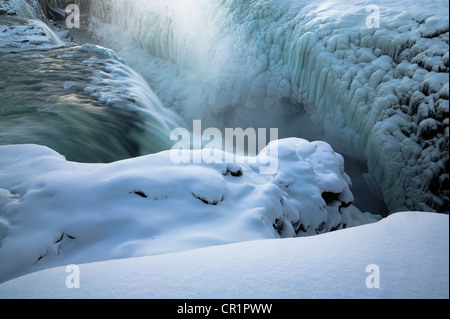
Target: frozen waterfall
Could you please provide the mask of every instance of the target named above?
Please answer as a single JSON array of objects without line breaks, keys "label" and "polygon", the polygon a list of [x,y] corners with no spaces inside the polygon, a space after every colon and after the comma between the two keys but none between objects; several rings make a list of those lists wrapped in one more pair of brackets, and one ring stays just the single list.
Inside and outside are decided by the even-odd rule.
[{"label": "frozen waterfall", "polygon": [[[243,123],[247,125],[275,125],[285,130],[285,135],[299,135],[302,123],[288,127],[279,119],[296,116],[303,107],[314,121],[321,124],[339,152],[367,161],[369,173],[366,177],[375,188],[380,190],[391,212],[406,209],[448,211],[448,70],[448,30],[447,1],[435,1],[425,8],[412,1],[402,1],[389,4],[373,1],[353,3],[349,1],[328,1],[324,3],[310,3],[306,1],[179,0],[167,1],[94,0],[85,5],[94,17],[90,22],[90,29],[101,43],[113,48],[146,77],[165,104],[175,108],[185,119],[202,119],[218,127]],[[369,5],[378,3],[380,11],[380,28],[372,28],[365,23],[370,16]]]}]

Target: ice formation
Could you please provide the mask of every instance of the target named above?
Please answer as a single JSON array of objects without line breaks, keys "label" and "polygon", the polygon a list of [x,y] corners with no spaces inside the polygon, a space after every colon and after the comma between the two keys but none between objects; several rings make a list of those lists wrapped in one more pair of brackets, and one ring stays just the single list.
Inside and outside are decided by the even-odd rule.
[{"label": "ice formation", "polygon": [[41,3],[37,0],[9,0],[7,1],[2,1],[0,4],[0,15],[19,16],[24,18],[33,19],[44,19],[44,11],[42,10]]},{"label": "ice formation", "polygon": [[[121,55],[148,80],[166,106],[174,109],[187,120],[202,119],[208,124],[227,125],[236,120],[283,112],[278,106],[302,107],[334,137],[342,149],[368,161],[371,182],[381,190],[391,212],[407,209],[448,212],[448,25],[448,4],[442,1],[424,4],[408,1],[388,5],[380,3],[380,27],[368,27],[367,18],[374,2],[330,1],[312,4],[305,1],[262,0],[74,1],[89,12],[89,27],[99,41],[119,53],[96,45],[66,46],[40,19],[45,21],[44,10],[58,14],[70,0],[12,0],[0,2],[0,61],[18,69],[2,68],[4,79],[0,86],[16,85],[19,93],[22,79],[15,78],[19,70],[27,75],[27,63],[43,66],[39,75],[31,77],[39,82],[41,76],[55,77],[41,83],[38,92],[58,91],[62,97],[82,98],[126,113],[142,125],[115,132],[123,137],[130,133],[139,147],[155,150],[144,131],[162,139],[175,126],[184,126],[181,119],[163,106],[142,77],[126,64]],[[107,264],[113,276],[132,264],[137,272],[148,266],[162,275],[135,279],[131,282],[167,288],[163,281],[181,273],[180,291],[192,272],[226,269],[231,277],[242,271],[250,275],[237,282],[236,288],[259,275],[258,285],[248,286],[243,297],[270,297],[272,273],[287,284],[277,286],[276,296],[312,297],[298,286],[312,288],[322,298],[340,290],[339,284],[317,288],[314,273],[323,281],[333,262],[340,283],[345,284],[347,296],[390,297],[392,293],[407,297],[448,297],[448,216],[416,213],[395,214],[377,224],[337,232],[333,231],[378,221],[373,215],[361,213],[352,203],[351,180],[344,171],[344,158],[326,143],[294,138],[273,141],[257,158],[277,155],[278,169],[274,174],[260,174],[261,162],[227,163],[172,163],[170,151],[104,164],[88,164],[71,161],[48,147],[33,145],[0,145],[0,282],[23,276],[0,286],[0,297],[37,293],[32,289],[22,290],[21,284],[61,277],[56,268],[27,276],[22,275],[61,265],[107,261],[83,266],[89,279]],[[371,262],[379,262],[386,269],[388,288],[375,291],[353,287],[355,273]],[[192,294],[223,297],[228,290],[199,281]],[[9,131],[7,138],[21,135],[11,120],[0,122]],[[104,278],[81,293],[100,293]],[[135,296],[143,296],[119,280],[119,293],[135,291]],[[62,64],[73,78],[61,78],[56,66]],[[35,114],[50,113],[68,115],[45,107]],[[194,157],[211,150],[190,150]],[[224,152],[217,150],[210,157],[224,158]],[[259,240],[302,236],[285,241]],[[170,286],[166,296],[176,296],[177,290]],[[233,255],[233,268],[223,263]],[[140,256],[151,256],[144,259],[114,260]],[[224,276],[207,277],[224,283]],[[160,272],[168,265],[177,265],[166,272]],[[88,148],[90,143],[79,143],[78,147]],[[98,135],[111,133],[95,129]],[[180,270],[175,260],[184,262]],[[246,241],[238,244],[208,247]],[[280,258],[275,260],[268,250]]]},{"label": "ice formation", "polygon": [[[285,98],[304,107],[315,121],[320,122],[342,152],[367,160],[369,172],[367,179],[380,191],[391,212],[405,209],[448,212],[448,117],[449,25],[447,1],[436,1],[424,4],[408,0],[388,4],[375,1],[328,1],[324,3],[277,0],[266,1],[216,0],[128,1],[78,0],[93,33],[105,46],[112,47],[146,78],[167,107],[173,107],[187,120],[202,119],[218,126],[233,123],[236,119],[257,117],[261,111],[284,112],[275,107]],[[15,0],[3,5],[3,10],[30,11],[22,8],[36,7],[36,1]],[[45,9],[63,8],[71,1],[61,0],[42,0]],[[367,22],[373,16],[374,4],[379,13],[379,25]]]}]

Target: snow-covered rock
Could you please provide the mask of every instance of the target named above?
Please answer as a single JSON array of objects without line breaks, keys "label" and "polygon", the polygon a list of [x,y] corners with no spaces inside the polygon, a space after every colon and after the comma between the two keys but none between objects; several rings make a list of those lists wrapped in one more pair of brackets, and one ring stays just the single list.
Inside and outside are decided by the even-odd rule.
[{"label": "snow-covered rock", "polygon": [[[351,181],[344,171],[344,159],[327,144],[292,138],[273,142],[253,161],[224,163],[225,152],[189,151],[191,158],[215,157],[216,163],[174,164],[169,151],[107,164],[85,164],[68,161],[50,148],[36,145],[0,145],[0,283],[0,298],[87,298],[330,298],[448,298],[448,216],[429,213],[397,213],[382,221],[352,206]],[[252,117],[264,109],[274,116],[273,105],[284,98],[304,105],[313,118],[322,122],[345,149],[367,159],[374,184],[379,184],[392,212],[405,207],[424,210],[448,211],[448,16],[440,15],[448,6],[447,2],[381,4],[381,27],[367,28],[368,7],[372,2],[329,1],[325,3],[224,0],[124,1],[75,1],[92,12],[91,28],[99,39],[110,44],[150,81],[166,104],[174,107],[188,119]],[[43,68],[38,76],[58,73],[53,68],[61,63],[73,79],[41,81],[39,92],[64,91],[61,97],[82,95],[117,109],[132,112],[161,137],[179,120],[162,105],[147,85],[114,51],[97,46],[65,47],[56,34],[40,21],[44,15],[36,0],[0,1],[0,54],[4,78],[0,86],[17,85],[16,70],[28,75],[25,61]],[[81,266],[81,289],[66,288],[67,263]],[[21,129],[2,112],[8,139]],[[267,160],[276,160],[278,169],[272,174],[260,174]],[[370,288],[371,270],[379,269],[380,288]],[[50,0],[41,3],[62,7],[72,1]],[[134,140],[144,148],[150,140],[138,134]],[[27,91],[17,86],[22,101]],[[90,143],[77,143],[87,152]],[[158,120],[163,113],[169,124]],[[3,98],[11,98],[12,89]]]},{"label": "snow-covered rock", "polygon": [[[224,154],[220,151],[213,151],[217,161],[211,164],[199,163],[173,164],[169,151],[107,164],[85,164],[66,161],[64,157],[45,147],[34,145],[0,146],[0,280],[4,281],[29,272],[69,263],[81,263],[120,258],[151,255],[221,244],[259,239],[313,235],[376,221],[373,217],[363,214],[350,205],[354,197],[350,190],[351,182],[344,170],[344,159],[325,143],[292,138],[273,142],[259,155],[256,163],[233,161],[234,163],[220,161]],[[267,156],[276,157],[278,168],[273,174],[260,174],[260,168],[266,165]],[[191,153],[207,152],[211,149]]]},{"label": "snow-covered rock", "polygon": [[[0,285],[0,298],[130,298],[213,299],[217,298],[228,299],[290,299],[319,298],[350,299],[373,298],[391,299],[418,298],[449,298],[449,215],[429,213],[406,212],[393,214],[380,222],[310,237],[262,240],[211,247],[188,251],[138,258],[116,260],[49,269],[20,277]],[[79,283],[79,288],[67,288]]]}]

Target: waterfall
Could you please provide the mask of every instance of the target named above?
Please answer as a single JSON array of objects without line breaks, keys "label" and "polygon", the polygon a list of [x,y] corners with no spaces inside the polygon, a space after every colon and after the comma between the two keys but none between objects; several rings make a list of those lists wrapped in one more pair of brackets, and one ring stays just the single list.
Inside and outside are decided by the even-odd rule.
[{"label": "waterfall", "polygon": [[7,15],[0,15],[0,67],[2,71],[0,79],[0,145],[33,143],[48,146],[65,156],[69,160],[83,162],[110,162],[169,149],[174,143],[169,139],[171,131],[175,128],[185,126],[184,122],[173,112],[165,108],[144,79],[127,65],[126,61],[118,57],[112,50],[91,44],[75,45],[60,38],[55,30],[48,26],[36,1],[15,0],[0,8],[6,10]]},{"label": "waterfall", "polygon": [[[347,1],[312,4],[306,1],[242,1],[238,0],[108,1],[96,0],[90,2],[90,29],[101,42],[115,49],[146,77],[165,104],[173,106],[185,119],[203,119],[219,127],[241,122],[256,126],[273,116],[275,120],[267,124],[283,127],[279,113],[291,117],[303,107],[314,121],[322,125],[330,142],[341,152],[367,162],[368,168],[367,180],[381,192],[391,212],[407,209],[446,211],[448,193],[442,185],[448,185],[448,174],[445,167],[448,162],[448,122],[444,119],[448,112],[448,65],[448,17],[442,14],[447,4],[443,1],[435,1],[423,14],[412,1],[380,6],[381,28],[366,27],[369,2],[354,3]],[[431,100],[433,106],[425,117],[417,114],[413,109],[427,109]],[[301,124],[288,128],[286,134],[299,134]],[[433,134],[425,138],[418,129],[422,126]],[[441,158],[431,162],[426,159],[436,152]],[[424,122],[431,117],[435,124]],[[430,69],[430,58],[435,62]],[[415,99],[419,90],[422,94]]]}]

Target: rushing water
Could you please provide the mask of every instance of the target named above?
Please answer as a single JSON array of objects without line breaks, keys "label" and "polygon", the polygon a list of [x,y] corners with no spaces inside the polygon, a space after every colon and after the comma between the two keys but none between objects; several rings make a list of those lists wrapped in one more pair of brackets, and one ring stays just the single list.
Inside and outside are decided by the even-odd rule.
[{"label": "rushing water", "polygon": [[[19,31],[29,31],[25,39],[19,40],[17,45],[10,45],[1,51],[0,68],[2,72],[0,79],[0,144],[15,144],[32,143],[46,145],[66,156],[69,160],[85,162],[108,162],[160,151],[170,148],[171,143],[168,137],[172,129],[184,125],[178,116],[164,108],[143,79],[120,60],[109,50],[91,45],[62,47],[58,44],[52,47],[45,47],[43,41],[48,38],[42,36],[39,24],[21,19],[0,16],[0,21],[6,30],[13,32],[15,28],[24,27]],[[26,43],[26,49],[19,46]]]}]

